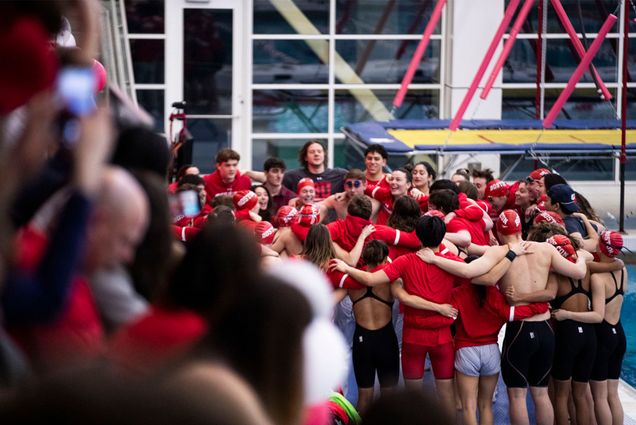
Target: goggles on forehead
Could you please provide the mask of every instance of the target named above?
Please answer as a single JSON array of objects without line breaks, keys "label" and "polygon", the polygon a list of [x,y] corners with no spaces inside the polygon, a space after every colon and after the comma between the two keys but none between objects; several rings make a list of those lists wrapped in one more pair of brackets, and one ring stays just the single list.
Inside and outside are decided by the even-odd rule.
[{"label": "goggles on forehead", "polygon": [[362,184],[363,183],[359,180],[354,180],[356,181],[346,181],[345,184],[348,188],[359,188]]}]

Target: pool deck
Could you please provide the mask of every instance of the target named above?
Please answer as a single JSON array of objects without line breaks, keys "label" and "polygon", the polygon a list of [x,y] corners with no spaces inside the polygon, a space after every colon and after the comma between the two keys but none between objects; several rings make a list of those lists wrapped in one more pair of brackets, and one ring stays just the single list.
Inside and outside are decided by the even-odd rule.
[{"label": "pool deck", "polygon": [[619,396],[621,400],[623,407],[625,413],[624,424],[636,425],[636,389],[628,384],[624,381],[620,379],[619,388]]}]

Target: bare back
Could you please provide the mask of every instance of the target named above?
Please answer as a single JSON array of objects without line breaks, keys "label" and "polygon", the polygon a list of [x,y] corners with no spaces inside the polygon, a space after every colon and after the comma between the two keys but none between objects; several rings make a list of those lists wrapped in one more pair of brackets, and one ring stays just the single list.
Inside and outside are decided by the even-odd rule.
[{"label": "bare back", "polygon": [[623,266],[623,269],[613,272],[597,273],[592,276],[592,279],[599,279],[605,287],[605,300],[612,298],[605,306],[605,311],[604,320],[610,324],[615,325],[619,322],[624,296],[619,294],[615,296],[617,289],[621,287],[621,274],[623,278],[622,287],[623,292],[627,293],[628,279],[627,271]]},{"label": "bare back", "polygon": [[[367,290],[363,289],[360,290],[349,290],[349,296],[354,304],[353,309],[356,323],[368,330],[375,330],[380,329],[387,325],[392,319],[392,309],[386,304],[372,297],[363,298]],[[378,297],[388,302],[393,302],[393,299],[390,288],[390,283],[386,283],[372,288],[373,293]]]},{"label": "bare back", "polygon": [[[544,243],[528,242],[529,246],[528,250],[533,253],[516,257],[505,274],[500,281],[501,290],[505,291],[508,287],[512,286],[517,294],[522,295],[545,289],[547,285],[552,259],[551,247]],[[548,319],[551,315],[547,312],[524,320],[529,321],[539,321]],[[521,305],[526,303],[514,303]]]},{"label": "bare back", "polygon": [[[591,274],[588,272],[583,280],[577,280],[556,274],[558,284],[557,293],[557,297],[561,297],[567,295],[573,290],[572,285],[581,286],[582,291],[589,293],[591,284]],[[563,302],[560,308],[572,312],[586,312],[590,310],[590,298],[584,293],[577,293],[572,295]]]}]

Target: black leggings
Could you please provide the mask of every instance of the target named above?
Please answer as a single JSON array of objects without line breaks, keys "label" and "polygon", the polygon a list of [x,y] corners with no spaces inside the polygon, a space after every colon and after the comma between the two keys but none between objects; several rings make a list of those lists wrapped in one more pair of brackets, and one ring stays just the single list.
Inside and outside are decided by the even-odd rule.
[{"label": "black leggings", "polygon": [[623,360],[626,350],[626,337],[620,320],[616,325],[612,325],[605,321],[596,325],[596,334],[598,347],[596,357],[592,371],[591,379],[597,381],[603,381],[607,379],[619,380]]},{"label": "black leggings", "polygon": [[387,325],[380,329],[376,330],[368,330],[357,324],[353,339],[352,356],[354,371],[358,387],[363,388],[371,388],[374,386],[376,370],[381,387],[391,387],[397,385],[399,374],[399,349],[396,335],[391,320]]}]

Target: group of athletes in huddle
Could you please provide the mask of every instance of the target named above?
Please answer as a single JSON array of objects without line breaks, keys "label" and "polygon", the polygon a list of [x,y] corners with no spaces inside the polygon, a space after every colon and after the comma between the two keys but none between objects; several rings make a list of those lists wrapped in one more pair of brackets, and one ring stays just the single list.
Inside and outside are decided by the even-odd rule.
[{"label": "group of athletes in huddle", "polygon": [[[508,391],[511,424],[529,424],[526,397],[528,387],[534,400],[536,424],[623,424],[623,413],[618,394],[618,381],[627,342],[619,318],[628,277],[622,261],[616,258],[623,246],[621,234],[605,229],[582,196],[575,193],[563,178],[547,169],[535,169],[528,177],[511,184],[493,178],[491,171],[457,170],[450,180],[437,179],[432,165],[422,162],[384,174],[388,154],[381,145],[370,145],[365,152],[365,171],[326,168],[324,148],[318,141],[310,141],[300,151],[301,168],[287,171],[284,162],[273,157],[266,161],[263,173],[238,171],[239,154],[228,149],[218,153],[216,171],[205,177],[183,176],[175,190],[198,189],[205,207],[198,217],[179,217],[174,226],[176,236],[187,242],[189,235],[197,232],[197,221],[209,213],[229,213],[253,232],[262,246],[264,263],[279,261],[280,257],[301,257],[319,266],[333,285],[335,303],[351,303],[355,328],[352,340],[353,367],[359,389],[358,410],[364,410],[372,400],[376,374],[382,391],[389,391],[398,384],[400,365],[406,386],[421,387],[425,368],[425,357],[429,356],[441,405],[453,417],[460,404],[464,424],[493,424],[492,402],[500,370]],[[503,324],[507,324],[502,352],[496,342]],[[252,180],[263,183],[252,187]]]}]

